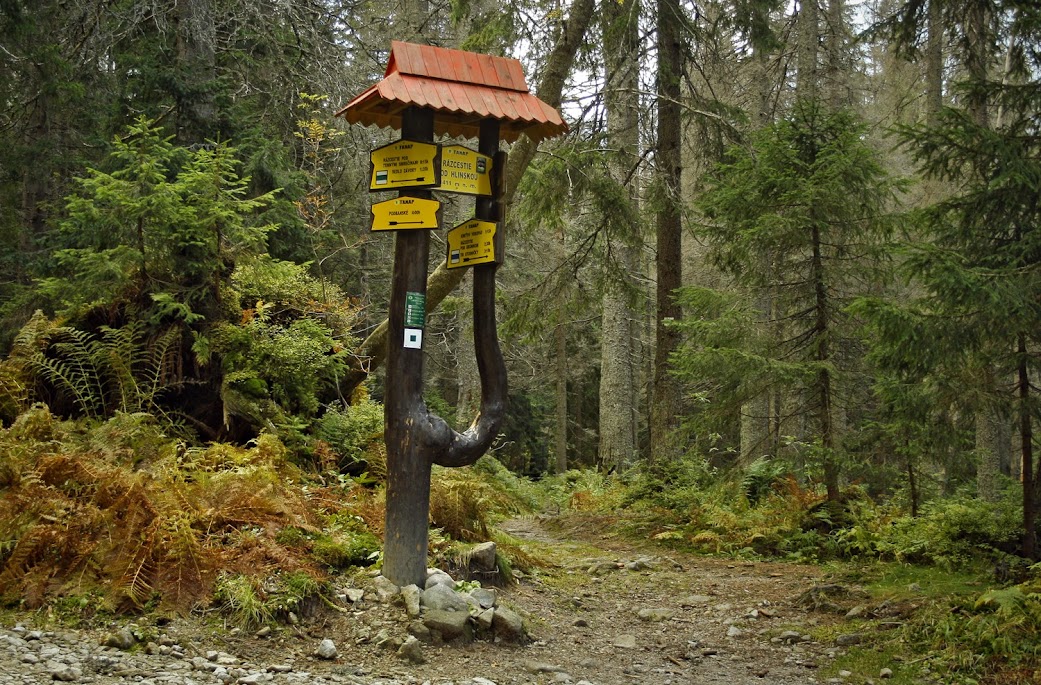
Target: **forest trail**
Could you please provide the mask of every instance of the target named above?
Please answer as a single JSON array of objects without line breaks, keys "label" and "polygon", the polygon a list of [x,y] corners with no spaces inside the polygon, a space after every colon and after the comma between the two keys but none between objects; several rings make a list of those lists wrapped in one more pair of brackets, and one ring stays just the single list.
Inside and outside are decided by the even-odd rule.
[{"label": "forest trail", "polygon": [[[377,598],[370,573],[354,578],[366,596],[347,609],[331,610],[319,604],[300,615],[298,623],[254,633],[232,629],[211,613],[157,625],[126,620],[95,629],[72,630],[40,624],[41,616],[24,616],[24,625],[16,627],[8,614],[0,624],[0,685],[46,683],[64,679],[47,671],[47,664],[80,670],[81,677],[68,680],[106,685],[133,681],[153,685],[253,684],[446,685],[509,685],[563,683],[578,685],[680,684],[799,685],[831,680],[820,672],[840,649],[812,641],[803,634],[822,623],[841,621],[841,615],[812,613],[798,606],[797,597],[820,582],[821,570],[817,567],[694,557],[610,532],[609,519],[572,513],[566,517],[524,517],[504,522],[498,529],[524,542],[523,548],[542,561],[500,594],[500,602],[522,614],[532,641],[522,646],[479,641],[464,645],[422,645],[422,664],[404,660],[392,650],[406,637],[408,621],[400,604]],[[116,649],[99,646],[117,630],[145,626],[159,644],[173,647]],[[333,639],[339,653],[332,659],[319,658],[314,650],[323,639]],[[49,663],[31,661],[35,653],[49,654]],[[33,643],[26,637],[36,628],[44,636]]]},{"label": "forest trail", "polygon": [[[737,561],[690,556],[609,532],[611,522],[598,516],[571,515],[566,518],[526,517],[504,522],[498,527],[511,536],[540,543],[557,566],[524,579],[508,592],[506,600],[525,615],[535,643],[524,648],[522,668],[530,673],[536,663],[556,667],[574,679],[604,684],[649,683],[733,684],[770,683],[782,685],[819,682],[818,669],[836,651],[829,645],[770,641],[786,630],[796,631],[830,618],[808,613],[796,605],[796,597],[819,582],[822,571],[817,567],[790,564]],[[553,682],[553,677],[532,677],[511,682]]]}]

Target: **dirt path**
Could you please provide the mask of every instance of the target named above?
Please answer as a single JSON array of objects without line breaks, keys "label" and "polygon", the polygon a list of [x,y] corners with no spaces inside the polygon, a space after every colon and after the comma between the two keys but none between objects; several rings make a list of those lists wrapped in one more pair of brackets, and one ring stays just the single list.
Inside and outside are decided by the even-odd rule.
[{"label": "dirt path", "polygon": [[805,625],[810,618],[791,601],[819,579],[819,568],[773,563],[732,562],[683,555],[608,534],[601,519],[573,519],[562,529],[545,519],[527,518],[507,522],[500,527],[511,535],[549,545],[560,567],[526,580],[508,594],[508,600],[527,615],[536,643],[524,649],[525,658],[561,668],[572,677],[606,685],[616,683],[774,683],[780,685],[817,682],[817,667],[827,659],[827,646],[809,643],[795,645],[770,641],[785,629]]},{"label": "dirt path", "polygon": [[[103,684],[137,681],[146,685],[253,684],[446,685],[507,685],[565,683],[580,685],[678,684],[799,685],[823,681],[820,671],[836,648],[802,639],[802,632],[822,618],[796,607],[792,600],[818,581],[818,568],[774,563],[752,563],[690,557],[608,534],[604,520],[571,516],[564,521],[538,517],[510,520],[499,527],[546,562],[500,594],[500,602],[523,615],[532,643],[520,646],[478,641],[467,645],[422,645],[422,664],[405,661],[392,650],[406,638],[408,621],[401,605],[378,599],[371,575],[339,589],[356,597],[337,612],[318,604],[294,623],[255,635],[230,628],[213,615],[157,624],[121,622],[93,630],[72,631],[41,624],[40,617],[25,617],[24,625],[0,626],[0,685],[53,682],[64,669],[82,674],[67,681]],[[112,632],[128,628],[149,632],[155,643],[118,649],[100,646]],[[317,658],[314,650],[321,640],[334,640],[338,651],[334,658]]]}]

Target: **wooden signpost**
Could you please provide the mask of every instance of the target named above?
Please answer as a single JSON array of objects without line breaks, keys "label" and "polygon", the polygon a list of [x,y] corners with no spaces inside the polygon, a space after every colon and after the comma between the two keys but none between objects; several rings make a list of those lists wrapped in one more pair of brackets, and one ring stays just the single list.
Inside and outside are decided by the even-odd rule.
[{"label": "wooden signpost", "polygon": [[[388,345],[384,402],[387,479],[383,575],[398,585],[424,585],[426,579],[431,465],[460,466],[472,464],[489,449],[501,426],[506,406],[507,388],[506,369],[498,341],[495,316],[495,272],[502,259],[502,180],[506,154],[499,150],[500,140],[514,141],[523,133],[536,141],[568,130],[558,112],[529,93],[517,60],[394,41],[384,79],[356,97],[337,113],[352,122],[400,128],[403,139],[371,151],[369,191],[400,190],[399,197],[372,205],[372,231],[394,231],[395,251],[388,321]],[[480,412],[466,432],[456,432],[440,417],[429,411],[423,399],[423,351],[430,230],[440,226],[439,203],[430,196],[432,189],[475,196],[474,219],[452,229],[448,234],[450,268],[473,267],[474,338],[481,389]],[[478,138],[477,151],[461,145],[438,145],[434,134]],[[453,249],[459,258],[452,264]]]}]

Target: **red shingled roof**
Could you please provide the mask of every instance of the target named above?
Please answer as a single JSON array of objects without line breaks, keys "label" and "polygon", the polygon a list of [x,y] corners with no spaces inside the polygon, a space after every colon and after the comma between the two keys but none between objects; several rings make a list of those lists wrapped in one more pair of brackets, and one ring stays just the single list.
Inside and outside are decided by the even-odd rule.
[{"label": "red shingled roof", "polygon": [[529,92],[518,60],[450,49],[393,41],[384,79],[364,91],[336,113],[351,122],[400,129],[402,112],[411,105],[435,110],[435,133],[477,138],[480,120],[489,118],[501,121],[500,138],[513,143],[523,132],[536,141],[566,132],[568,128],[556,110]]}]

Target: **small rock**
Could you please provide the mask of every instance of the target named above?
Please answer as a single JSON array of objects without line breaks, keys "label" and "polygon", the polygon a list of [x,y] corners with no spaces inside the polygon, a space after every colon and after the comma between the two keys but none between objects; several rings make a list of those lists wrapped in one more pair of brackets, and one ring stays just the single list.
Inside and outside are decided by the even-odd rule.
[{"label": "small rock", "polygon": [[76,682],[83,676],[82,671],[78,668],[63,664],[56,664],[49,668],[49,673],[52,679],[64,682]]},{"label": "small rock", "polygon": [[475,677],[471,679],[472,685],[498,685],[494,681],[481,677]]},{"label": "small rock", "polygon": [[835,645],[841,647],[845,647],[862,644],[863,640],[863,635],[858,633],[853,633],[851,634],[846,634],[840,635],[835,638]]},{"label": "small rock", "polygon": [[438,569],[428,569],[428,575],[423,589],[428,589],[435,585],[439,584],[446,585],[454,590],[455,582],[450,575],[445,572]]},{"label": "small rock", "polygon": [[391,581],[382,575],[378,575],[373,580],[374,585],[377,597],[382,603],[387,603],[394,599],[400,592],[400,588]]},{"label": "small rock", "polygon": [[635,649],[637,646],[636,636],[629,634],[617,635],[612,644],[614,647],[622,649]]},{"label": "small rock", "polygon": [[637,614],[641,620],[649,622],[659,622],[671,619],[675,615],[673,611],[668,609],[662,608],[646,607],[639,610]]},{"label": "small rock", "polygon": [[477,614],[476,621],[479,631],[486,631],[491,630],[494,622],[495,609],[489,608]]},{"label": "small rock", "polygon": [[517,613],[506,607],[498,607],[493,616],[493,628],[496,638],[504,642],[517,643],[521,643],[526,641],[526,635],[523,624],[523,620]]},{"label": "small rock", "polygon": [[589,627],[589,624],[587,620],[582,618],[578,618],[573,622],[573,626],[583,628]]},{"label": "small rock", "polygon": [[459,638],[466,642],[472,641],[472,630],[468,612],[437,610],[428,610],[423,619],[423,624],[431,631],[439,631],[446,642]]},{"label": "small rock", "polygon": [[883,679],[889,679],[893,677],[893,671],[889,668],[882,668],[879,673],[879,677]]},{"label": "small rock", "polygon": [[693,595],[682,598],[679,602],[680,606],[686,608],[705,605],[711,601],[711,597],[704,595]]},{"label": "small rock", "polygon": [[256,637],[261,638],[266,638],[270,636],[273,632],[271,626],[264,626],[258,630],[255,634]]},{"label": "small rock", "polygon": [[406,612],[408,616],[414,618],[420,615],[421,598],[423,591],[416,585],[412,584],[401,588],[401,595],[404,601]]},{"label": "small rock", "polygon": [[464,596],[456,592],[449,586],[442,584],[434,584],[422,592],[420,599],[420,604],[430,610],[439,611],[455,611],[467,613],[469,606]]},{"label": "small rock", "polygon": [[538,662],[533,660],[526,660],[522,662],[523,668],[527,671],[534,674],[543,673],[561,673],[565,672],[565,669],[559,666],[554,665],[542,662]]},{"label": "small rock", "polygon": [[423,654],[421,642],[415,637],[410,635],[398,649],[396,653],[400,657],[414,664],[422,664],[426,661]]},{"label": "small rock", "polygon": [[469,596],[475,600],[482,609],[488,609],[494,607],[497,602],[497,594],[495,590],[491,588],[475,588],[469,592]]},{"label": "small rock", "polygon": [[105,636],[104,645],[109,647],[117,648],[124,651],[131,649],[136,642],[136,638],[129,629],[125,628],[115,632],[109,633]]},{"label": "small rock", "polygon": [[867,611],[867,607],[863,605],[857,605],[852,608],[846,612],[845,617],[847,619],[852,619],[859,618],[865,615]]},{"label": "small rock", "polygon": [[365,594],[363,590],[359,588],[349,588],[345,590],[345,596],[352,604],[360,602],[363,598]]},{"label": "small rock", "polygon": [[32,664],[37,664],[42,660],[36,654],[30,652],[22,654],[19,660],[21,663]]},{"label": "small rock", "polygon": [[474,546],[470,551],[470,558],[472,566],[479,571],[488,573],[497,571],[497,560],[496,562],[497,548],[496,543],[489,541]]},{"label": "small rock", "polygon": [[920,584],[916,582],[909,584],[907,589],[911,592],[918,593],[922,592],[922,588]]},{"label": "small rock", "polygon": [[744,631],[736,626],[731,625],[728,629],[726,634],[728,638],[736,638],[740,637],[744,635]]},{"label": "small rock", "polygon": [[701,655],[704,657],[708,657],[717,656],[719,652],[714,648],[703,648],[701,651]]},{"label": "small rock", "polygon": [[324,660],[331,660],[336,658],[339,653],[333,640],[327,638],[322,640],[315,651],[315,655]]},{"label": "small rock", "polygon": [[840,678],[847,679],[845,678],[850,678],[853,674],[851,671],[847,670],[841,670],[838,674]]},{"label": "small rock", "polygon": [[758,678],[765,678],[769,673],[769,669],[757,669],[753,671],[753,675]]},{"label": "small rock", "polygon": [[281,673],[290,673],[293,669],[291,665],[285,664],[272,664],[267,667],[268,672]]}]

